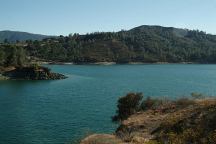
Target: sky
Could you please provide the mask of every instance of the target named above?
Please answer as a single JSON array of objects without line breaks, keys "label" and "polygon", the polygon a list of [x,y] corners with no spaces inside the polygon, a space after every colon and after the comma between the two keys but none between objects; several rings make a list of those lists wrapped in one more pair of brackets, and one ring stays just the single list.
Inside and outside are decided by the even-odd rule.
[{"label": "sky", "polygon": [[8,30],[21,31],[49,35],[67,35],[71,33],[78,33],[82,34],[96,32],[118,31],[123,29],[126,30],[142,25],[158,25],[172,27],[192,29],[198,29],[212,34],[216,34],[216,0],[0,0],[0,30]]}]

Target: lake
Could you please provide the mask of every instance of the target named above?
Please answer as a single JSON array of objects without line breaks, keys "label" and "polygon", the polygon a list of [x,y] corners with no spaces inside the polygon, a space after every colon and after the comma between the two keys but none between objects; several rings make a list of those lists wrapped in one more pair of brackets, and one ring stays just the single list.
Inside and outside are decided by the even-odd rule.
[{"label": "lake", "polygon": [[114,115],[116,108],[116,103],[119,97],[124,95],[129,92],[143,92],[145,96],[160,97],[166,97],[175,98],[189,95],[193,92],[197,92],[212,96],[216,95],[216,65],[200,65],[190,64],[192,65],[176,64],[152,65],[114,65],[108,66],[86,65],[48,65],[54,71],[67,75],[69,78],[64,80],[46,81],[0,81],[0,143],[15,144],[59,144],[70,143],[86,134],[95,132],[100,133],[113,133],[117,126],[111,122],[111,116]]}]

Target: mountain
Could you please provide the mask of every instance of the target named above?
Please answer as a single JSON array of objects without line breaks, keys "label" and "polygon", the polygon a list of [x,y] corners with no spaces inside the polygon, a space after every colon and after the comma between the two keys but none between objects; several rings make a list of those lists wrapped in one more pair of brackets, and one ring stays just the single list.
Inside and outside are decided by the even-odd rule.
[{"label": "mountain", "polygon": [[100,32],[83,35],[76,34],[63,37],[63,36],[52,38],[48,38],[44,40],[39,42],[29,42],[26,49],[32,57],[37,57],[42,59],[63,62],[85,63],[104,62],[129,63],[130,62],[145,62],[149,63],[156,62],[170,62],[174,63],[183,62],[210,63],[216,63],[216,35],[206,34],[205,32],[197,30],[179,29],[179,28],[156,26],[149,26],[145,25],[143,26],[137,27],[127,31],[122,30],[118,32]]},{"label": "mountain", "polygon": [[49,37],[49,36],[37,34],[28,33],[26,32],[10,31],[0,31],[0,42],[4,42],[7,38],[8,43],[9,42],[24,41],[29,40],[41,40],[45,38]]}]

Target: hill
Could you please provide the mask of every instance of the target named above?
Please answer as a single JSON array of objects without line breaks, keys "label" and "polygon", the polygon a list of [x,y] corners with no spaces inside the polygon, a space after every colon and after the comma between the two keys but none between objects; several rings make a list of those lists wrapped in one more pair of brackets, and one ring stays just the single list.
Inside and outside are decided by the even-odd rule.
[{"label": "hill", "polygon": [[9,42],[23,41],[30,40],[41,40],[45,38],[50,37],[48,36],[38,34],[34,34],[25,32],[11,31],[0,31],[0,42],[4,42],[6,40]]},{"label": "hill", "polygon": [[122,30],[118,32],[99,32],[83,35],[76,34],[63,37],[63,36],[52,38],[47,38],[40,42],[29,42],[26,49],[31,56],[47,60],[58,62],[90,63],[99,62],[114,62],[118,63],[141,62],[146,62],[150,63],[159,62],[170,62],[174,63],[183,62],[210,63],[216,63],[216,35],[206,34],[205,32],[197,30],[180,29],[171,27],[151,26],[144,25],[144,26],[137,27],[127,31]]},{"label": "hill", "polygon": [[216,126],[216,113],[216,100],[213,98],[208,98],[191,100],[183,98],[175,101],[165,102],[161,103],[156,100],[146,103],[149,105],[153,104],[151,108],[137,112],[128,117],[126,120],[120,121],[120,125],[114,134],[97,134],[91,135],[81,141],[81,144],[119,144],[177,144],[216,144],[216,132],[215,134]]}]

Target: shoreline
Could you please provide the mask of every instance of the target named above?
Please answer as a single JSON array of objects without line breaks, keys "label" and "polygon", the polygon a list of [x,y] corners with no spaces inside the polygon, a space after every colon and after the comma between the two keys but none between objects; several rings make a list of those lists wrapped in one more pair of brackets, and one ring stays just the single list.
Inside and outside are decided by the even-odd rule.
[{"label": "shoreline", "polygon": [[[80,144],[92,144],[90,143],[99,144],[104,143],[108,141],[117,144],[158,144],[166,142],[169,140],[170,143],[176,143],[175,139],[180,137],[183,141],[184,144],[189,138],[180,136],[187,134],[189,129],[192,134],[193,138],[196,138],[196,142],[200,142],[197,138],[195,134],[202,134],[202,130],[208,131],[207,135],[201,135],[200,139],[211,136],[211,133],[214,133],[214,131],[209,124],[210,122],[213,126],[215,122],[215,117],[211,115],[216,111],[216,99],[214,98],[207,97],[200,99],[181,99],[165,103],[155,108],[151,108],[141,111],[137,111],[131,115],[127,118],[119,122],[119,126],[112,134],[104,133],[94,133],[85,137],[80,140]],[[195,128],[199,126],[199,127],[203,128],[200,130]],[[182,131],[178,131],[178,129],[182,129]],[[205,121],[207,123],[202,123]],[[165,136],[167,139],[164,139]]]},{"label": "shoreline", "polygon": [[43,61],[45,62],[38,62],[39,64],[44,65],[108,65],[106,66],[113,65],[142,65],[157,64],[163,65],[164,64],[216,64],[216,63],[206,63],[190,62],[180,62],[176,63],[164,62],[156,62],[152,63],[148,62],[150,63],[146,62],[131,62],[125,63],[109,62],[100,62],[90,63],[92,62],[88,63],[89,62],[82,63],[66,62],[49,62]]},{"label": "shoreline", "polygon": [[64,79],[68,78],[68,77],[62,74],[58,73],[52,72],[49,68],[41,66],[27,66],[23,67],[12,67],[3,69],[3,68],[1,69],[0,74],[0,80],[57,80]]},{"label": "shoreline", "polygon": [[0,76],[0,81],[9,80],[10,80],[10,78],[2,75],[1,73]]}]

